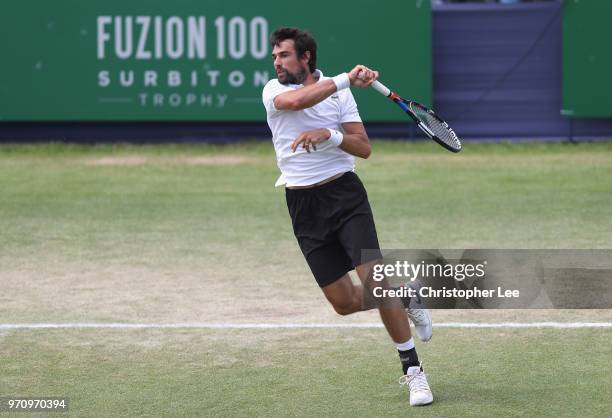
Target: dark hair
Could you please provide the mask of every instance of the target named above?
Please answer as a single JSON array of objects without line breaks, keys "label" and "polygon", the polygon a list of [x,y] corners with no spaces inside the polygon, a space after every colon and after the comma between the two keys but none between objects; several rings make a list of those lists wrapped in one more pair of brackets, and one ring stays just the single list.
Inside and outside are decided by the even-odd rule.
[{"label": "dark hair", "polygon": [[294,41],[295,48],[298,58],[302,58],[306,51],[310,51],[309,69],[312,74],[316,69],[316,61],[317,57],[316,53],[317,47],[314,37],[309,33],[298,28],[282,27],[277,29],[271,34],[270,41],[272,47],[277,46],[283,41],[289,39],[295,40]]}]

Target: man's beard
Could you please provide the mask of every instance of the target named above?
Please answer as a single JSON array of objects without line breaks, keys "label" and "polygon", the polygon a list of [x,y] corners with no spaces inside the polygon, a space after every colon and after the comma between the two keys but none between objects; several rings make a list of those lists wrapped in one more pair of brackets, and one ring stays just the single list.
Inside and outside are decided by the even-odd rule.
[{"label": "man's beard", "polygon": [[283,84],[302,84],[307,77],[307,71],[303,69],[296,72],[298,73],[293,74],[286,71],[284,73],[283,72],[284,76],[281,80],[281,76],[279,74],[279,81]]}]

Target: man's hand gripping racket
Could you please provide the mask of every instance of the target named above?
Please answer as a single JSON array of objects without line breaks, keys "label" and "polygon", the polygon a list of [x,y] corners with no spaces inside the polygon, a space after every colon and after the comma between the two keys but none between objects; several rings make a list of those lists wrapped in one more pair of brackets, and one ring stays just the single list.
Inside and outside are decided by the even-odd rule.
[{"label": "man's hand gripping racket", "polygon": [[454,131],[450,128],[448,124],[439,117],[431,110],[417,102],[406,100],[395,93],[378,81],[374,81],[371,85],[374,89],[394,102],[406,113],[410,116],[421,130],[429,137],[448,150],[456,153],[462,150],[462,145],[460,140]]}]

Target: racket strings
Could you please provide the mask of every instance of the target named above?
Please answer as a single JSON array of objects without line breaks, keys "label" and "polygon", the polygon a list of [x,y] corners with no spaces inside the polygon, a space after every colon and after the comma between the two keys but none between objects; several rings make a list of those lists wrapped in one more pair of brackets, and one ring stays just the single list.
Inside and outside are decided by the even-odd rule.
[{"label": "racket strings", "polygon": [[461,144],[456,134],[450,129],[446,123],[440,120],[425,109],[418,106],[411,106],[411,109],[428,129],[441,141],[454,148],[461,148]]}]

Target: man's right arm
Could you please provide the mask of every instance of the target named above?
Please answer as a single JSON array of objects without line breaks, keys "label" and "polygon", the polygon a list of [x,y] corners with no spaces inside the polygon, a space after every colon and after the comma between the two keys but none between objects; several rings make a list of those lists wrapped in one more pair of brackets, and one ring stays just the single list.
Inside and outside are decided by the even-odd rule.
[{"label": "man's right arm", "polygon": [[347,88],[353,85],[364,88],[369,87],[374,80],[378,77],[378,72],[372,70],[362,65],[357,65],[348,73],[342,74],[331,79],[325,80],[299,89],[286,92],[279,95],[274,98],[274,105],[277,110],[290,110],[297,111],[309,108],[321,102],[338,90],[338,89]]},{"label": "man's right arm", "polygon": [[288,110],[297,111],[309,108],[323,101],[337,91],[337,86],[331,78],[299,89],[283,93],[275,97],[274,102],[274,106],[279,110]]}]

